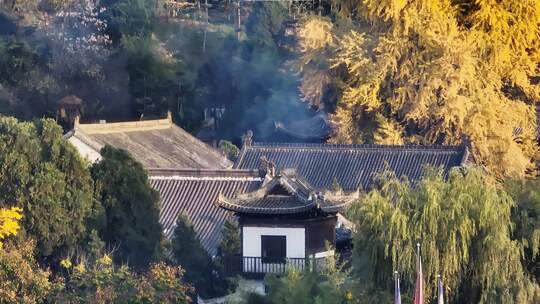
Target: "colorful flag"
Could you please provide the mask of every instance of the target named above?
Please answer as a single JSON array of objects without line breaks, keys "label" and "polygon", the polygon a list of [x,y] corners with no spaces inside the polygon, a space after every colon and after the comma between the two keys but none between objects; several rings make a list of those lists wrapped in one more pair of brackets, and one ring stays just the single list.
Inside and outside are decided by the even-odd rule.
[{"label": "colorful flag", "polygon": [[424,293],[423,289],[424,289],[423,277],[421,260],[420,251],[420,245],[418,242],[417,247],[417,266],[416,264],[417,272],[417,277],[415,290],[414,297],[414,304],[423,304],[424,302]]},{"label": "colorful flag", "polygon": [[442,280],[440,275],[438,275],[438,300],[437,304],[444,304],[444,292],[443,287]]},{"label": "colorful flag", "polygon": [[397,270],[395,273],[395,304],[401,304],[400,288],[399,277]]}]

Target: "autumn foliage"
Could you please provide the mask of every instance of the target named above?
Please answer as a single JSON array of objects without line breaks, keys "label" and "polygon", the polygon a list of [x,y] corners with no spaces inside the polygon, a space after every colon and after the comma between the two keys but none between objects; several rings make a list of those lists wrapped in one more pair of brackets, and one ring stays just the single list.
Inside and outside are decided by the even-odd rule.
[{"label": "autumn foliage", "polygon": [[[328,54],[328,42],[335,40],[332,54],[327,61],[334,70],[345,70],[336,77],[341,93],[333,119],[338,127],[332,141],[337,143],[432,144],[468,145],[475,161],[497,176],[526,176],[536,168],[537,155],[535,102],[540,101],[540,87],[538,83],[540,55],[540,1],[455,0],[369,1],[337,1],[344,10],[340,12],[355,23],[348,26],[333,26],[330,20],[318,17],[308,18],[300,33],[311,33],[300,37],[310,48],[303,47],[304,58],[316,58],[316,53]],[[307,92],[315,91],[317,85],[330,84],[318,81],[321,72],[331,78],[332,72],[322,69],[318,74],[310,70],[305,73],[301,89]],[[315,21],[320,32],[313,31]],[[331,33],[335,39],[328,38]]]},{"label": "autumn foliage", "polygon": [[9,236],[16,235],[20,228],[19,221],[22,218],[21,209],[16,207],[8,208],[4,208],[0,209],[0,250],[3,246],[2,240]]}]

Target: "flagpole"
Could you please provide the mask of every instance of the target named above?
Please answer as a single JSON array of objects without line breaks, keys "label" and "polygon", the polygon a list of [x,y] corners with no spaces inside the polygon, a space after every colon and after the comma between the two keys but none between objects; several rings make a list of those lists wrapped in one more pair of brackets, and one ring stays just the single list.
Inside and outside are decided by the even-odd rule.
[{"label": "flagpole", "polygon": [[442,283],[442,279],[440,274],[438,274],[437,277],[437,291],[438,297],[437,304],[444,304],[444,291]]},{"label": "flagpole", "polygon": [[394,304],[401,304],[400,288],[399,277],[398,271],[396,271],[394,272],[395,286],[395,291]]},{"label": "flagpole", "polygon": [[417,253],[416,251],[417,255],[417,263],[418,263],[420,255],[420,244],[421,243],[417,242]]},{"label": "flagpole", "polygon": [[423,278],[423,274],[421,261],[420,248],[420,244],[418,241],[417,246],[417,263],[416,267],[417,275],[415,290],[414,297],[414,304],[424,304],[424,294],[423,287],[424,289]]},{"label": "flagpole", "polygon": [[416,270],[418,274],[418,270],[420,259],[420,244],[421,243],[417,242],[416,247]]}]

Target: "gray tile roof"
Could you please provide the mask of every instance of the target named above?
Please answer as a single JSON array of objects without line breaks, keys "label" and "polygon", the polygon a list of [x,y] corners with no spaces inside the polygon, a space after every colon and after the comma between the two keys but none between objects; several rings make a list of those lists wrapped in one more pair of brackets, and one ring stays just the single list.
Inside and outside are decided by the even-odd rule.
[{"label": "gray tile roof", "polygon": [[250,192],[230,197],[221,194],[218,199],[218,203],[222,208],[242,214],[294,214],[303,213],[312,210],[320,210],[327,213],[336,213],[357,198],[355,194],[331,193],[324,193],[317,192],[300,176],[298,176],[295,170],[286,169],[276,175],[265,180],[261,188],[255,191]]},{"label": "gray tile roof", "polygon": [[224,200],[226,199],[221,200],[220,205],[225,209],[237,212],[249,214],[292,214],[305,212],[314,208],[314,204],[307,204],[291,196],[268,196],[248,200],[234,201]]},{"label": "gray tile roof", "polygon": [[232,163],[218,151],[209,146],[174,124],[169,114],[168,118],[162,119],[113,123],[80,124],[76,122],[74,129],[64,136],[68,139],[73,137],[79,140],[97,152],[106,144],[126,150],[146,168],[181,168],[222,169],[232,167]]},{"label": "gray tile roof", "polygon": [[150,185],[161,194],[160,206],[160,222],[164,230],[166,237],[170,238],[174,232],[175,224],[179,214],[185,213],[194,226],[195,231],[203,246],[213,257],[216,253],[221,236],[221,230],[225,221],[233,218],[233,213],[218,207],[216,203],[219,193],[228,196],[235,196],[242,193],[255,190],[260,186],[261,181],[256,171],[244,170],[186,170],[150,169],[149,174]]},{"label": "gray tile roof", "polygon": [[367,189],[371,184],[373,175],[387,168],[395,171],[399,176],[406,175],[412,180],[418,180],[424,165],[442,166],[446,171],[455,166],[459,166],[467,156],[466,149],[461,147],[419,146],[332,145],[322,144],[270,144],[256,143],[249,146],[244,146],[234,169],[225,170],[149,169],[150,184],[161,194],[160,221],[167,237],[171,238],[178,215],[184,211],[191,221],[203,246],[211,255],[215,255],[220,240],[223,223],[228,219],[233,219],[233,214],[219,207],[217,203],[219,195],[230,198],[260,189],[262,182],[258,170],[260,157],[264,155],[271,161],[275,162],[277,171],[290,168],[296,169],[296,173],[316,190],[329,190],[335,179],[343,189],[352,191],[360,187]]},{"label": "gray tile roof", "polygon": [[440,167],[447,171],[452,167],[462,165],[466,159],[468,154],[466,148],[457,146],[401,146],[306,144],[252,143],[254,144],[243,146],[234,168],[243,169],[257,169],[262,156],[275,163],[276,169],[293,168],[315,188],[320,189],[331,189],[335,181],[345,191],[354,191],[359,188],[369,189],[375,175],[387,169],[394,171],[399,176],[406,176],[411,180],[418,180],[421,176],[422,170],[425,165]]}]

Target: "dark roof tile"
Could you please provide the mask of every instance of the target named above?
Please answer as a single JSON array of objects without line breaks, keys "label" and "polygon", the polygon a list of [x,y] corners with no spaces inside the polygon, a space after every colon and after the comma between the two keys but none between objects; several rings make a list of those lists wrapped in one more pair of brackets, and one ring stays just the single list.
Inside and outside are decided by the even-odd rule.
[{"label": "dark roof tile", "polygon": [[232,196],[257,189],[261,180],[255,171],[245,170],[180,170],[158,169],[149,171],[149,178],[151,186],[160,193],[161,198],[160,205],[160,222],[164,230],[166,237],[171,238],[174,231],[177,218],[181,213],[185,213],[194,226],[195,231],[203,247],[213,256],[217,253],[217,249],[221,236],[221,230],[225,221],[233,218],[233,213],[220,208],[215,204],[220,193],[228,196]]},{"label": "dark roof tile", "polygon": [[244,214],[296,214],[319,209],[324,212],[333,213],[338,212],[358,197],[353,194],[335,193],[327,191],[327,193],[316,192],[313,187],[293,170],[287,169],[279,173],[275,176],[265,178],[260,189],[231,197],[220,195],[217,203],[224,209]]},{"label": "dark roof tile", "polygon": [[412,182],[420,178],[424,166],[429,165],[443,168],[446,172],[452,167],[462,165],[467,156],[466,148],[458,146],[421,146],[417,145],[403,146],[363,145],[300,144],[258,143],[243,147],[234,168],[243,169],[257,169],[262,156],[275,163],[277,171],[288,168],[296,169],[299,175],[303,177],[316,189],[331,189],[335,181],[343,189],[347,191],[354,191],[359,188],[369,189],[375,175],[387,169],[395,172],[397,176],[407,176]]},{"label": "dark roof tile", "polygon": [[69,140],[77,139],[98,153],[104,145],[108,145],[126,150],[146,168],[168,168],[172,167],[179,168],[190,168],[223,169],[232,167],[232,163],[218,151],[209,146],[174,124],[170,116],[165,119],[111,123],[83,124],[76,123],[74,129],[64,136]]}]

